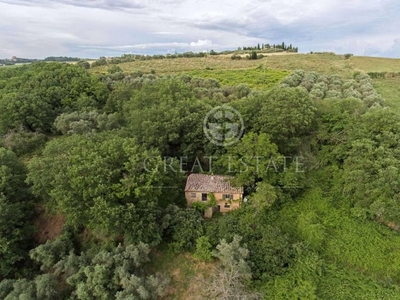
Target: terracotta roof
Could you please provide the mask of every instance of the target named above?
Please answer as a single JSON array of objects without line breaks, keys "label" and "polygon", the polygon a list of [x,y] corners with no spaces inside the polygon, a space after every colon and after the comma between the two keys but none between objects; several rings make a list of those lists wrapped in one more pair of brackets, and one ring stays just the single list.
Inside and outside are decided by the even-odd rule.
[{"label": "terracotta roof", "polygon": [[188,176],[185,189],[186,192],[201,192],[224,193],[243,193],[243,187],[232,187],[229,180],[233,178],[229,176],[214,175],[198,174],[192,174]]}]

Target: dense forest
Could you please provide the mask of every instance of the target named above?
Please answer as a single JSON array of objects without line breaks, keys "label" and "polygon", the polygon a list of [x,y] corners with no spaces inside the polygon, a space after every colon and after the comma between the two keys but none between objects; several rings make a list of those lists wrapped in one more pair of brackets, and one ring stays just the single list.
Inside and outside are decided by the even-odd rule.
[{"label": "dense forest", "polygon": [[[116,66],[110,68],[107,74],[92,74],[84,65],[49,62],[0,69],[0,299],[10,300],[19,299],[159,299],[166,296],[171,281],[170,274],[155,271],[151,266],[152,251],[169,251],[175,255],[188,252],[200,262],[211,263],[216,267],[204,279],[198,299],[400,299],[400,238],[398,231],[400,220],[399,198],[400,164],[400,117],[375,90],[369,75],[355,72],[352,79],[297,70],[269,89],[251,89],[246,85],[222,86],[218,80],[181,74],[169,75],[144,74],[140,72],[124,73]],[[210,172],[209,157],[214,157],[212,172],[223,175],[227,173],[234,175],[236,184],[244,186],[246,201],[238,210],[206,220],[202,214],[204,207],[187,208],[184,193],[186,175],[192,172]],[[243,135],[234,145],[218,146],[208,140],[203,131],[203,121],[209,110],[226,104],[241,113],[245,127]],[[61,214],[65,219],[61,234],[44,242],[35,238],[39,229],[36,220],[43,209],[47,215]],[[278,162],[271,168],[271,158]],[[281,158],[291,158],[283,164]]]}]

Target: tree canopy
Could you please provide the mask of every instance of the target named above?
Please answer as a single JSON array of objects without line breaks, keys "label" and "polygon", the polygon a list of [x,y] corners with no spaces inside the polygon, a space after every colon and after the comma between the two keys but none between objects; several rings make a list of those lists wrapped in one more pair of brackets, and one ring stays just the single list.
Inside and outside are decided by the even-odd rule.
[{"label": "tree canopy", "polygon": [[[177,172],[165,173],[162,167],[163,161],[156,150],[145,150],[139,146],[135,140],[105,133],[86,136],[75,135],[55,140],[47,144],[42,156],[33,158],[28,165],[29,172],[28,182],[32,184],[32,192],[46,201],[54,209],[66,215],[69,224],[77,227],[85,225],[102,233],[109,234],[121,234],[133,241],[159,242],[160,235],[157,223],[162,207],[177,200],[179,196],[179,187],[182,174]],[[169,182],[177,185],[163,192],[162,186],[170,187]]]}]

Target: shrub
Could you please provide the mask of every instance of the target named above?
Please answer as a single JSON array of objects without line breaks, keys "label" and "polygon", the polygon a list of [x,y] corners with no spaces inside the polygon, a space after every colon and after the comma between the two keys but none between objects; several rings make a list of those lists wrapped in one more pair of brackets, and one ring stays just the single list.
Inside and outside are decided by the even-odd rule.
[{"label": "shrub", "polygon": [[211,252],[212,246],[207,236],[202,236],[197,239],[196,240],[196,250],[194,254],[194,257],[200,260],[204,261],[209,262],[213,260],[212,251]]},{"label": "shrub", "polygon": [[92,66],[90,67],[95,67],[107,65],[107,61],[105,57],[101,57],[90,65]]},{"label": "shrub", "polygon": [[328,76],[324,75],[322,75],[318,78],[317,83],[323,82],[321,83],[329,84],[329,80]]},{"label": "shrub", "polygon": [[166,209],[166,213],[162,221],[163,225],[162,225],[165,230],[164,234],[166,238],[170,243],[170,247],[174,252],[178,252],[182,250],[189,250],[193,248],[196,244],[196,240],[204,234],[203,220],[199,212],[195,210],[190,208],[182,209],[174,205],[171,205]]},{"label": "shrub", "polygon": [[328,90],[326,94],[326,98],[342,98],[342,94],[341,92],[336,90],[330,90],[332,89]]},{"label": "shrub", "polygon": [[282,84],[286,84],[290,86],[291,87],[295,87],[299,86],[302,81],[305,74],[303,70],[297,70],[285,78],[282,82]]},{"label": "shrub", "polygon": [[257,60],[258,58],[257,52],[256,51],[252,51],[250,55],[248,57],[249,60]]},{"label": "shrub", "polygon": [[120,126],[121,118],[116,114],[99,114],[95,111],[88,112],[74,112],[67,114],[61,114],[55,121],[54,125],[56,129],[64,135],[77,134],[83,134],[93,132],[98,132],[115,129]]},{"label": "shrub", "polygon": [[109,68],[107,72],[109,73],[107,74],[113,74],[117,73],[122,72],[122,70],[119,66],[115,65],[113,65],[113,66]]},{"label": "shrub", "polygon": [[324,89],[323,89],[319,86],[315,85],[311,91],[310,92],[310,96],[314,98],[323,99],[325,95],[325,93]]},{"label": "shrub", "polygon": [[31,250],[29,254],[31,259],[37,262],[41,265],[41,270],[46,271],[53,267],[58,261],[66,257],[73,248],[73,245],[70,237],[68,233],[65,233],[53,241],[48,240],[45,244],[40,245],[36,248]]},{"label": "shrub", "polygon": [[343,91],[343,97],[346,98],[356,98],[361,99],[362,97],[360,93],[355,89],[351,87],[352,88],[349,88]]},{"label": "shrub", "polygon": [[350,80],[349,80],[343,83],[342,88],[344,90],[351,88],[355,88],[354,89],[358,88],[358,84],[356,80],[352,79]]},{"label": "shrub", "polygon": [[91,67],[89,62],[85,60],[81,60],[77,62],[77,65],[82,67],[86,69],[90,69],[90,67]]},{"label": "shrub", "polygon": [[231,59],[234,60],[241,60],[242,58],[240,55],[236,54],[235,54],[231,56]]},{"label": "shrub", "polygon": [[4,137],[2,143],[4,148],[12,151],[19,156],[21,155],[28,154],[33,152],[37,149],[45,144],[47,139],[45,135],[37,132],[32,132],[25,130],[22,126],[17,130],[12,130],[7,133]]},{"label": "shrub", "polygon": [[385,104],[384,103],[384,100],[381,95],[377,94],[378,93],[374,93],[370,95],[369,95],[363,99],[363,100],[368,107],[371,107],[378,104],[381,105]]},{"label": "shrub", "polygon": [[348,59],[354,55],[350,53],[346,53],[348,54],[344,54],[344,58],[347,59]]}]

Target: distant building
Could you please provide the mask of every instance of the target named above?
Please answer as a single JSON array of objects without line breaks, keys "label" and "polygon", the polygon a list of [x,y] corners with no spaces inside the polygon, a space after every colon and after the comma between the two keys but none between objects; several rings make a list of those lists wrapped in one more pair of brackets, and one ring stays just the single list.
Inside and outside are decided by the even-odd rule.
[{"label": "distant building", "polygon": [[17,57],[16,56],[12,56],[12,60],[11,58],[12,61],[17,61]]},{"label": "distant building", "polygon": [[185,196],[189,207],[195,202],[207,202],[210,198],[210,194],[214,195],[216,202],[216,207],[210,207],[205,212],[205,217],[212,217],[213,212],[218,211],[222,213],[225,213],[240,207],[243,196],[243,187],[233,187],[230,182],[233,178],[229,176],[199,174],[191,174],[187,179],[185,190]]}]

